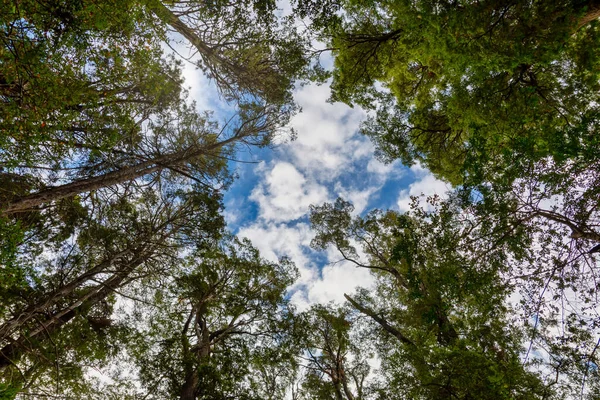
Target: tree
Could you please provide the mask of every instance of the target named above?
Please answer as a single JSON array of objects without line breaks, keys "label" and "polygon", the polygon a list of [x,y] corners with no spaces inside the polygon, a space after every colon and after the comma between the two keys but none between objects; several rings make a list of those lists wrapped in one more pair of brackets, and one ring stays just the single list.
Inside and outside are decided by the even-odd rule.
[{"label": "tree", "polygon": [[594,147],[595,141],[590,135],[596,125],[598,82],[594,77],[597,64],[598,31],[595,19],[598,15],[598,4],[594,2],[475,2],[420,1],[364,2],[344,1],[339,3],[344,16],[331,15],[320,27],[335,56],[331,99],[378,110],[364,125],[363,132],[371,137],[386,160],[399,158],[406,163],[420,161],[436,174],[454,184],[460,184],[465,179],[478,182],[495,179],[498,175],[484,174],[482,166],[521,176],[528,163],[549,156],[557,162],[575,158],[581,153]]},{"label": "tree", "polygon": [[[311,221],[317,232],[313,244],[317,249],[333,245],[345,259],[359,267],[370,269],[378,277],[375,292],[361,291],[358,296],[345,296],[352,307],[370,319],[384,333],[379,345],[382,368],[393,396],[416,398],[541,398],[551,395],[551,389],[544,386],[537,375],[526,368],[520,360],[524,337],[517,325],[510,326],[510,307],[506,300],[511,288],[501,273],[506,269],[508,240],[473,240],[478,228],[468,223],[451,203],[438,203],[437,199],[429,199],[436,212],[427,212],[414,203],[411,212],[403,215],[392,211],[371,213],[364,218],[350,217],[351,205],[339,199],[334,203],[312,208]],[[367,260],[362,260],[354,243],[367,255]]]},{"label": "tree", "polygon": [[[558,397],[592,396],[597,387],[595,364],[598,334],[592,310],[597,303],[594,270],[598,231],[597,81],[594,77],[598,60],[587,52],[597,48],[597,2],[562,2],[550,4],[538,2],[395,2],[373,3],[339,2],[344,12],[319,14],[328,23],[318,22],[336,57],[332,98],[377,111],[363,126],[363,132],[372,137],[384,160],[399,158],[406,163],[420,161],[438,176],[460,186],[456,194],[473,242],[493,251],[505,252],[504,267],[498,268],[503,280],[510,282],[521,301],[517,310],[523,321],[527,351],[524,362],[547,374],[545,380]],[[411,338],[386,319],[380,320],[399,340]],[[356,300],[354,305],[379,318],[378,307],[368,308]],[[307,13],[320,13],[319,2],[304,2],[318,5]],[[479,250],[468,246],[464,251],[471,255]]]},{"label": "tree", "polygon": [[[294,111],[290,93],[294,80],[302,75],[306,64],[301,37],[291,26],[275,18],[273,7],[266,3],[249,16],[241,5],[216,4],[211,7],[190,3],[169,8],[157,1],[108,3],[82,2],[75,5],[62,2],[42,4],[27,1],[7,4],[8,13],[3,15],[3,40],[0,56],[5,67],[1,73],[2,97],[0,124],[5,123],[7,132],[0,156],[0,177],[6,186],[0,194],[0,217],[4,241],[0,255],[7,265],[12,263],[22,236],[52,219],[44,209],[61,207],[76,209],[95,191],[125,193],[142,180],[151,185],[200,183],[212,185],[237,145],[267,145],[272,136],[283,126]],[[208,114],[198,113],[182,93],[179,63],[163,55],[162,46],[171,24],[201,53],[201,67],[214,78],[218,88],[235,105],[230,120],[218,126]],[[63,219],[52,222],[73,231],[72,223]],[[12,275],[19,275],[18,268],[10,267]]]},{"label": "tree", "polygon": [[235,5],[215,4],[211,7],[193,3],[173,6],[174,11],[158,1],[93,2],[83,1],[76,4],[60,1],[41,4],[34,1],[5,2],[3,8],[0,56],[3,66],[0,78],[2,104],[0,125],[5,133],[0,144],[4,151],[0,160],[3,167],[34,166],[56,169],[65,168],[62,158],[81,147],[102,151],[125,147],[139,140],[140,125],[158,111],[179,105],[182,80],[179,73],[179,63],[164,55],[161,46],[167,37],[169,26],[180,32],[201,55],[201,66],[214,80],[227,99],[237,101],[252,99],[271,105],[290,106],[293,81],[302,75],[307,62],[302,50],[303,40],[289,23],[280,23],[273,15],[274,5],[265,2],[252,14],[245,13],[250,2]]},{"label": "tree", "polygon": [[[201,4],[187,3],[172,10],[158,1],[99,4],[87,2],[71,5],[62,3],[39,5],[35,1],[9,5],[3,26],[5,39],[1,54],[5,68],[2,73],[3,100],[2,115],[7,134],[3,143],[2,166],[19,175],[39,174],[39,170],[49,170],[54,180],[78,173],[106,169],[108,164],[115,163],[112,167],[123,168],[122,159],[141,157],[140,152],[150,150],[139,146],[153,131],[145,126],[158,118],[190,118],[191,109],[184,110],[178,64],[163,56],[161,46],[169,26],[180,32],[201,55],[201,64],[227,99],[239,103],[240,112],[254,121],[276,115],[262,128],[273,131],[276,122],[283,124],[293,110],[290,93],[294,80],[302,75],[307,62],[302,50],[302,39],[289,23],[280,23],[273,15],[274,5],[265,3],[249,16],[245,11],[247,4],[231,5],[222,4],[205,7]],[[157,171],[141,163],[142,172],[126,172],[127,178],[98,178],[110,185]],[[19,187],[5,195],[4,204],[14,203],[20,192],[31,188]],[[263,144],[268,143],[269,132],[262,132]],[[79,192],[62,188],[73,195]],[[153,154],[144,154],[143,162]],[[249,116],[251,108],[257,112]]]},{"label": "tree", "polygon": [[177,64],[162,57],[160,38],[153,34],[148,16],[136,2],[80,2],[76,4],[59,1],[41,4],[34,1],[5,2],[2,8],[2,40],[0,51],[3,66],[0,76],[2,105],[0,113],[3,132],[1,161],[3,168],[40,166],[55,170],[65,166],[62,159],[79,146],[88,146],[101,151],[135,142],[139,123],[155,110],[169,107],[179,100],[181,80]]},{"label": "tree", "polygon": [[294,375],[294,349],[289,338],[290,322],[290,310],[284,297],[287,286],[292,282],[296,274],[295,267],[286,259],[277,264],[264,261],[247,241],[241,242],[234,239],[227,239],[215,247],[197,248],[172,274],[167,291],[161,294],[162,301],[148,315],[147,322],[151,329],[140,337],[144,344],[135,343],[131,350],[140,368],[140,376],[147,398],[213,399],[236,398],[277,398],[284,395],[285,385]]},{"label": "tree", "polygon": [[598,382],[593,364],[597,361],[596,354],[597,339],[600,334],[594,321],[597,304],[597,281],[595,272],[596,256],[593,251],[598,242],[597,165],[578,161],[561,170],[550,162],[541,162],[534,165],[528,176],[518,180],[507,189],[500,184],[480,185],[476,190],[465,188],[459,192],[462,206],[469,211],[482,239],[489,237],[508,238],[514,243],[510,248],[511,258],[503,274],[510,279],[521,302],[519,309],[527,327],[527,346],[526,360],[542,365],[541,369],[548,372],[547,381],[551,383],[561,398],[578,396],[593,398]]},{"label": "tree", "polygon": [[118,344],[126,337],[127,327],[113,322],[113,305],[126,286],[153,276],[164,274],[186,244],[192,242],[199,246],[219,239],[224,222],[218,212],[220,208],[220,196],[216,191],[196,188],[194,192],[158,195],[149,189],[143,196],[134,201],[121,198],[115,203],[103,202],[96,204],[95,215],[82,225],[79,234],[47,256],[34,259],[29,278],[30,286],[17,288],[4,296],[0,328],[0,370],[7,383],[44,388],[45,380],[83,385],[82,367],[88,362],[104,361],[109,355],[119,353]]},{"label": "tree", "polygon": [[77,168],[81,174],[86,172],[92,175],[58,186],[45,188],[37,192],[11,199],[1,212],[5,216],[34,209],[46,203],[105,188],[122,184],[153,175],[156,181],[164,170],[181,175],[192,180],[201,182],[204,176],[211,176],[213,165],[218,169],[222,161],[236,144],[268,143],[270,137],[280,125],[280,121],[288,117],[271,108],[252,105],[245,105],[240,111],[240,121],[237,126],[225,127],[219,131],[215,124],[184,106],[176,115],[162,115],[157,122],[149,122],[145,135],[147,139],[139,143],[133,150],[128,152],[114,151],[111,155],[120,157],[116,159],[99,160],[92,166],[84,166]]}]

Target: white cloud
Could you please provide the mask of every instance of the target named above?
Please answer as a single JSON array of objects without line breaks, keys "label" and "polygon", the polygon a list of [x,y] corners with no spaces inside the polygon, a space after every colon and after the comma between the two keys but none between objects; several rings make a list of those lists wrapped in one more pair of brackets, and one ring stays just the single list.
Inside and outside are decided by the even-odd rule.
[{"label": "white cloud", "polygon": [[366,171],[379,177],[386,178],[390,176],[397,176],[402,173],[401,164],[398,160],[391,163],[383,163],[375,158],[371,158],[368,163]]},{"label": "white cloud", "polygon": [[446,183],[436,178],[426,169],[415,163],[410,169],[417,178],[408,188],[401,191],[398,198],[397,203],[399,210],[404,212],[409,210],[411,201],[410,197],[423,195],[428,196],[436,194],[443,198],[447,197],[447,191],[450,190],[450,186]]},{"label": "white cloud", "polygon": [[306,214],[311,204],[320,204],[328,200],[328,193],[326,188],[314,181],[309,181],[290,163],[279,161],[273,163],[271,170],[264,170],[269,167],[263,166],[256,172],[264,174],[264,181],[253,189],[250,198],[259,204],[259,216],[268,221],[290,221],[301,217]]},{"label": "white cloud", "polygon": [[295,263],[300,273],[300,277],[294,286],[304,285],[314,279],[318,274],[316,267],[311,260],[308,253],[311,251],[309,247],[313,234],[308,225],[303,223],[299,223],[293,226],[289,226],[284,224],[271,223],[256,223],[250,226],[242,228],[237,235],[240,237],[247,237],[260,252],[262,257],[271,261],[277,261],[282,257],[288,257]]},{"label": "white cloud", "polygon": [[296,166],[308,175],[321,179],[331,179],[347,171],[356,160],[372,157],[373,147],[367,139],[356,134],[358,127],[365,114],[360,108],[352,108],[340,103],[330,104],[325,102],[329,96],[329,90],[328,86],[307,85],[296,92],[295,98],[302,108],[302,112],[294,117],[290,124],[298,133],[298,139],[286,145],[282,148]]},{"label": "white cloud", "polygon": [[[332,301],[340,304],[345,302],[344,294],[352,294],[357,287],[370,288],[374,286],[374,278],[368,269],[358,267],[354,264],[348,261],[343,260],[340,254],[335,249],[330,247],[327,251],[328,264],[322,268],[320,274],[316,276],[305,284],[302,288],[294,293],[291,300],[294,305],[301,311],[306,309],[315,303],[324,304],[328,303]],[[365,255],[360,256],[361,260]],[[361,254],[360,248],[357,248]]]},{"label": "white cloud", "polygon": [[242,215],[237,211],[242,205],[243,199],[233,197],[229,200],[228,200],[223,211],[223,216],[227,225],[231,227],[237,225],[240,221],[242,219]]},{"label": "white cloud", "polygon": [[316,303],[325,304],[331,301],[342,304],[345,300],[343,293],[352,294],[356,287],[371,287],[373,283],[373,278],[368,270],[355,267],[349,263],[338,263],[340,264],[329,265],[322,268],[320,277],[307,284],[304,291],[296,291],[292,297],[292,303],[301,311],[307,309],[311,305]]},{"label": "white cloud", "polygon": [[368,288],[373,286],[374,279],[367,269],[359,268],[347,261],[340,261],[341,257],[334,249],[330,248],[327,252],[327,264],[321,268],[312,260],[313,250],[309,247],[314,234],[306,223],[299,223],[292,226],[269,222],[271,223],[256,223],[251,226],[242,228],[238,234],[239,237],[247,237],[259,250],[264,258],[275,262],[284,256],[289,257],[296,265],[301,276],[290,289],[292,293],[292,303],[301,311],[316,303],[326,304],[331,301],[341,303],[345,302],[344,293],[352,294],[357,286]]}]

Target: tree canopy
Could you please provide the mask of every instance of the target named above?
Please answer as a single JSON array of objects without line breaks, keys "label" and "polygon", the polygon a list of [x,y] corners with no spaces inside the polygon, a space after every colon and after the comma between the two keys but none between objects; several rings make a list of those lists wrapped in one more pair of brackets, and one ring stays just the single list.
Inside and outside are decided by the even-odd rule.
[{"label": "tree canopy", "polygon": [[503,168],[519,176],[528,162],[550,157],[560,164],[567,158],[574,158],[597,144],[590,132],[594,130],[597,111],[598,30],[595,22],[599,6],[594,2],[517,2],[489,1],[477,2],[413,1],[367,2],[341,1],[342,15],[332,14],[317,26],[333,51],[335,58],[331,98],[377,111],[364,125],[362,130],[373,139],[385,160],[399,158],[406,163],[421,161],[439,176],[455,184],[474,179],[478,181],[494,179],[493,173]]},{"label": "tree canopy", "polygon": [[[600,249],[600,144],[597,129],[600,112],[600,2],[594,1],[296,0],[286,16],[273,0],[208,1],[110,0],[1,0],[0,12],[0,399],[46,398],[222,400],[226,399],[363,400],[404,399],[594,399],[600,397],[597,254]],[[270,146],[278,135],[294,136],[288,122],[297,111],[293,89],[310,79],[330,85],[331,99],[367,110],[360,130],[374,142],[381,160],[422,165],[454,187],[446,198],[413,196],[409,211],[369,210],[359,215],[346,199],[310,206],[313,249],[334,252],[345,264],[371,272],[373,288],[347,288],[343,304],[314,304],[299,312],[289,294],[299,273],[291,259],[266,260],[252,243],[227,231],[223,197],[236,175],[230,170],[241,148]],[[210,81],[228,110],[201,110],[188,96],[181,68],[190,61]],[[316,58],[329,51],[334,59],[330,72]],[[315,38],[326,44],[325,50],[312,50]],[[191,57],[182,57],[176,49],[183,43]]]}]

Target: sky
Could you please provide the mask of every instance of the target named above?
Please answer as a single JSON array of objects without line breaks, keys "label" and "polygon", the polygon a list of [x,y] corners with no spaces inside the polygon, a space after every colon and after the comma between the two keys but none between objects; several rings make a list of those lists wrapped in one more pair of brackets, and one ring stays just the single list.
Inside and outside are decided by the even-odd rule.
[{"label": "sky", "polygon": [[315,252],[309,246],[314,235],[308,220],[309,206],[332,202],[339,196],[353,203],[356,214],[363,214],[375,208],[407,211],[411,195],[444,194],[448,188],[446,184],[436,179],[426,170],[417,165],[409,168],[397,162],[385,165],[376,159],[373,144],[357,130],[366,116],[364,111],[340,103],[332,104],[326,102],[330,94],[328,85],[307,85],[295,91],[295,99],[303,110],[293,118],[289,124],[298,132],[296,140],[250,154],[248,158],[257,164],[238,164],[234,166],[239,177],[225,197],[225,215],[229,228],[239,236],[249,238],[265,258],[274,261],[283,256],[289,257],[296,264],[301,276],[291,289],[292,303],[301,310],[314,303],[343,302],[343,293],[352,293],[356,286],[368,287],[373,283],[369,272],[340,261],[341,257],[332,249],[326,252]]},{"label": "sky", "polygon": [[[375,150],[369,139],[359,134],[359,125],[368,116],[362,109],[339,103],[327,103],[330,93],[328,85],[307,84],[296,89],[294,96],[302,111],[293,117],[288,128],[293,128],[298,133],[295,141],[282,141],[268,149],[249,149],[237,157],[245,162],[231,164],[238,178],[226,194],[224,214],[230,230],[239,236],[249,238],[265,258],[273,262],[285,256],[294,262],[301,276],[290,289],[291,302],[301,311],[316,303],[343,302],[345,293],[351,294],[357,286],[368,288],[374,283],[369,272],[341,261],[341,256],[332,249],[322,252],[313,251],[309,246],[314,235],[308,219],[310,205],[320,205],[340,197],[354,204],[356,214],[362,215],[373,209],[408,210],[411,196],[438,194],[443,197],[449,186],[435,178],[430,172],[418,165],[407,167],[398,162],[384,164],[376,159]],[[216,110],[215,117],[224,119],[228,112],[227,105],[221,101],[215,88],[191,62],[185,62],[183,72],[190,96],[196,103],[199,110]],[[185,42],[172,44],[182,57],[189,56]]]}]

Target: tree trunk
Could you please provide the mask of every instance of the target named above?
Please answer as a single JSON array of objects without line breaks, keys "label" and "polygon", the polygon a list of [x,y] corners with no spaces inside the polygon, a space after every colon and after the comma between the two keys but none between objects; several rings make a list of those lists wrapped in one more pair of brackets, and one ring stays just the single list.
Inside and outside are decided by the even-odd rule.
[{"label": "tree trunk", "polygon": [[336,400],[344,400],[342,394],[339,381],[334,381],[333,384],[334,384],[334,388],[335,396]]},{"label": "tree trunk", "polygon": [[[205,315],[208,308],[206,301],[202,300],[196,305],[194,315],[194,329],[198,342],[194,349],[190,351],[189,346],[184,346],[185,352],[194,351],[196,359],[186,366],[186,376],[185,381],[181,388],[180,395],[180,400],[195,400],[200,387],[199,388],[200,381],[197,366],[192,366],[195,361],[201,364],[205,362],[210,358],[211,352],[211,344],[210,333],[206,324]],[[189,327],[186,323],[183,334],[185,335]]]},{"label": "tree trunk", "polygon": [[246,72],[242,67],[231,62],[223,58],[208,45],[188,26],[182,21],[167,7],[160,1],[155,1],[150,7],[155,14],[184,37],[197,49],[201,56],[215,64],[228,69],[240,76],[245,74]]},{"label": "tree trunk", "polygon": [[596,0],[591,0],[582,6],[586,7],[586,12],[583,16],[579,22],[578,27],[579,28],[599,18],[600,16],[600,1]]},{"label": "tree trunk", "polygon": [[40,300],[31,305],[21,312],[15,317],[10,319],[0,326],[0,340],[4,339],[14,331],[20,328],[29,321],[55,305],[57,301],[73,293],[74,290],[79,287],[85,282],[96,275],[101,273],[113,264],[119,258],[131,253],[130,249],[119,252],[109,259],[100,263],[93,268],[85,272],[67,284],[54,291]]},{"label": "tree trunk", "polygon": [[416,346],[412,341],[396,328],[391,325],[383,318],[377,315],[375,312],[360,304],[356,301],[346,294],[344,294],[345,297],[357,310],[371,318],[380,325],[383,329],[397,338],[403,343],[412,347]]},{"label": "tree trunk", "polygon": [[347,377],[345,371],[344,366],[341,360],[338,363],[338,375],[340,378],[344,392],[346,396],[347,400],[354,400],[354,396],[352,392],[349,387]]},{"label": "tree trunk", "polygon": [[48,188],[38,192],[30,194],[10,203],[0,212],[0,216],[5,216],[33,209],[45,203],[59,200],[65,198],[134,180],[158,171],[172,167],[176,167],[209,152],[221,147],[234,140],[234,137],[214,144],[198,147],[195,146],[190,148],[169,154],[164,155],[130,166],[98,176],[72,182],[64,185]]},{"label": "tree trunk", "polygon": [[165,167],[156,165],[151,161],[147,161],[139,164],[101,175],[73,182],[63,185],[55,187],[51,187],[38,192],[25,196],[18,200],[12,202],[1,211],[4,216],[31,210],[45,203],[55,201],[82,193],[88,192],[130,181],[135,179],[163,169]]},{"label": "tree trunk", "polygon": [[196,400],[196,393],[199,383],[199,378],[196,370],[195,369],[188,373],[184,384],[182,387],[180,394],[180,400]]},{"label": "tree trunk", "polygon": [[80,298],[68,307],[54,314],[41,323],[35,328],[0,349],[0,370],[1,370],[11,365],[24,354],[27,353],[26,344],[32,341],[42,341],[44,336],[48,336],[55,332],[71,320],[78,314],[83,314],[89,310],[96,304],[103,300],[117,289],[121,284],[136,268],[147,260],[151,253],[147,253],[142,256],[137,257],[127,264],[122,269]]}]

